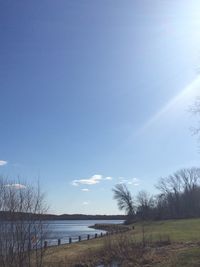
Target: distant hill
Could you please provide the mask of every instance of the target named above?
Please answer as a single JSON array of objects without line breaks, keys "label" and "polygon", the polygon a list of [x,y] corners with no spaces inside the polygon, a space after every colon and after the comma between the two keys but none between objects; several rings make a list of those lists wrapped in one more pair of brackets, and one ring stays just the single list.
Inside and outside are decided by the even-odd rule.
[{"label": "distant hill", "polygon": [[0,220],[7,220],[14,219],[29,218],[47,220],[126,220],[126,216],[122,215],[94,215],[76,214],[64,214],[60,215],[48,214],[41,215],[37,214],[23,213],[13,213],[2,211],[0,211]]}]

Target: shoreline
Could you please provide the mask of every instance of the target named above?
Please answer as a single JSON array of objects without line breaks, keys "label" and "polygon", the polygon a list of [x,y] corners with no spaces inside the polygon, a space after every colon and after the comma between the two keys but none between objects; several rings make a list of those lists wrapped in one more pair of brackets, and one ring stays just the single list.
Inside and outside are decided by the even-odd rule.
[{"label": "shoreline", "polygon": [[[106,234],[102,235],[98,235],[96,238],[92,238],[88,240],[83,240],[72,243],[61,244],[56,246],[50,246],[45,249],[44,259],[45,267],[48,266],[56,267],[65,262],[64,266],[75,266],[74,264],[77,260],[80,261],[86,257],[88,259],[96,256],[102,249],[105,245],[106,240],[122,234],[126,235],[127,231],[131,231],[133,229],[122,224],[95,224],[88,227],[99,230],[106,231]],[[98,263],[100,259],[96,259]],[[48,265],[49,262],[52,265]]]},{"label": "shoreline", "polygon": [[105,231],[109,233],[113,233],[124,232],[132,229],[134,229],[129,226],[122,224],[95,224],[88,227],[91,228],[98,230],[102,230]]},{"label": "shoreline", "polygon": [[[144,257],[147,262],[149,267],[160,266],[167,266],[169,260],[173,262],[175,266],[194,266],[189,263],[195,260],[195,263],[200,262],[199,250],[200,228],[200,219],[194,219],[186,220],[151,221],[144,225],[142,222],[138,222],[133,226],[135,226],[134,230],[129,226],[130,231],[113,234],[99,238],[79,242],[71,244],[67,244],[55,247],[49,247],[45,252],[44,259],[45,267],[98,266],[96,263],[106,262],[110,261],[111,263],[114,259],[126,262],[128,254],[129,261],[126,266],[133,260],[137,260],[139,263]],[[94,228],[100,227],[105,229],[105,225],[95,225]],[[182,264],[182,258],[186,264]],[[113,226],[109,225],[110,231]],[[177,251],[176,255],[173,253]],[[160,265],[162,261],[163,265]],[[188,229],[188,231],[183,230]],[[196,264],[195,266],[200,266]]]},{"label": "shoreline", "polygon": [[127,225],[121,224],[103,224],[100,223],[96,224],[88,226],[88,228],[94,229],[98,231],[98,233],[96,232],[89,234],[77,235],[77,238],[74,239],[74,237],[69,237],[68,242],[64,241],[66,242],[62,243],[62,239],[56,239],[57,241],[58,242],[53,244],[50,242],[49,244],[48,240],[45,240],[44,243],[44,249],[48,249],[54,247],[59,247],[67,245],[70,245],[82,242],[90,241],[96,239],[102,238],[106,236],[122,233],[132,230],[132,227],[128,227]]}]

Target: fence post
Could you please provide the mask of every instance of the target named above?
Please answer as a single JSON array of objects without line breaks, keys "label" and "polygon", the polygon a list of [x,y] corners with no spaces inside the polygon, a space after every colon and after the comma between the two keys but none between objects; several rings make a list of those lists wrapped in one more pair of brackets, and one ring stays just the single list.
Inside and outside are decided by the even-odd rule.
[{"label": "fence post", "polygon": [[72,238],[70,236],[69,238],[69,244],[73,243],[72,242]]},{"label": "fence post", "polygon": [[44,241],[44,247],[46,250],[47,246],[47,241]]},{"label": "fence post", "polygon": [[31,244],[31,242],[29,242],[28,245],[28,250],[30,251],[32,247]]}]

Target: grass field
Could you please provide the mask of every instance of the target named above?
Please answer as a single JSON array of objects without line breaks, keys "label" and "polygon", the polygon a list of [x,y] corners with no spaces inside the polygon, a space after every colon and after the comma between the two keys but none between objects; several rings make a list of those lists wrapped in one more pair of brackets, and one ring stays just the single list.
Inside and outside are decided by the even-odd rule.
[{"label": "grass field", "polygon": [[[54,265],[47,264],[47,266],[74,266],[73,262],[82,262],[84,258],[88,264],[82,266],[95,266],[94,262],[102,255],[102,251],[107,252],[109,250],[110,255],[112,254],[120,254],[122,250],[120,252],[119,247],[126,247],[129,252],[126,257],[130,257],[130,265],[127,263],[121,266],[136,266],[131,264],[131,255],[134,253],[128,248],[131,247],[133,242],[137,243],[143,240],[149,244],[153,245],[152,248],[148,249],[147,265],[142,265],[140,266],[171,267],[195,267],[200,266],[200,219],[188,219],[184,220],[173,220],[141,223],[134,224],[135,229],[121,235],[114,235],[108,238],[105,237],[77,243],[69,245],[64,245],[57,247],[48,248],[45,257],[44,262],[52,262]],[[118,251],[113,249],[111,245],[112,242],[113,248],[117,243]],[[164,244],[164,241],[168,241],[165,245],[157,245],[160,243]],[[127,243],[126,240],[130,240]],[[152,259],[148,258],[152,256]],[[122,244],[119,245],[120,241]]]},{"label": "grass field", "polygon": [[143,224],[139,223],[134,224],[135,228],[133,232],[132,230],[132,234],[135,235],[136,239],[139,240],[142,238],[142,228],[144,225],[144,229],[146,237],[153,238],[153,240],[158,240],[162,236],[169,236],[170,240],[173,242],[183,242],[196,241],[200,241],[200,219],[186,219],[182,220],[171,220],[152,222],[148,222]]}]

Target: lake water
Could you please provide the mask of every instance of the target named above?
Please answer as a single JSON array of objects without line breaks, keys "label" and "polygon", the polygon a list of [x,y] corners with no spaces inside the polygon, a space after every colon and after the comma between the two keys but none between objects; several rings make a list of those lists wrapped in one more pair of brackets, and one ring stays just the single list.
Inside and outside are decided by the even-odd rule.
[{"label": "lake water", "polygon": [[80,235],[82,240],[87,239],[87,235],[89,234],[91,238],[94,238],[96,232],[99,236],[101,232],[104,233],[106,231],[89,228],[89,226],[96,224],[116,224],[123,223],[123,220],[60,220],[56,221],[47,221],[48,231],[46,240],[48,241],[48,245],[56,245],[58,241],[58,239],[61,239],[61,244],[64,244],[69,243],[69,238],[71,237],[72,238],[72,242],[74,242],[78,241],[78,235],[79,237]]}]

